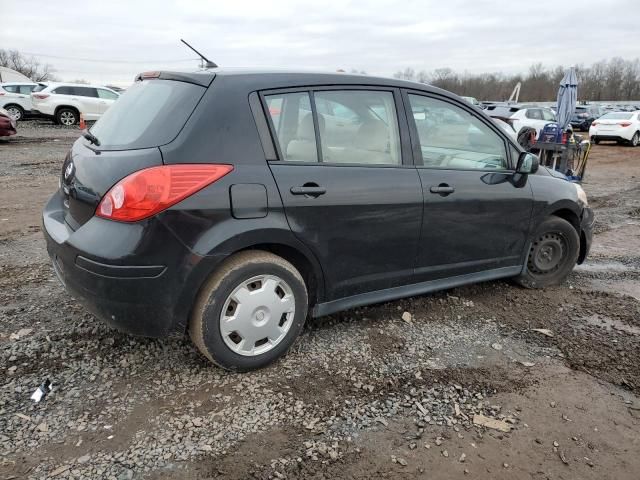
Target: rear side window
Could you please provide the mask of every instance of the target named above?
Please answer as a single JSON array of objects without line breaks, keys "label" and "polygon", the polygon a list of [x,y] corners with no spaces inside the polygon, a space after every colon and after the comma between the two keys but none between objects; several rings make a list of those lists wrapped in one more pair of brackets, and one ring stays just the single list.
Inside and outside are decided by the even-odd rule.
[{"label": "rear side window", "polygon": [[525,114],[526,118],[538,120],[543,120],[542,111],[539,109],[528,109]]},{"label": "rear side window", "polygon": [[118,98],[118,95],[113,92],[110,91],[105,89],[97,89],[98,95],[98,97],[102,99],[115,100]]},{"label": "rear side window", "polygon": [[634,114],[628,113],[614,112],[616,113],[607,113],[599,119],[604,120],[630,120]]},{"label": "rear side window", "polygon": [[159,80],[146,80],[137,82],[122,95],[118,99],[94,125],[90,130],[100,141],[100,150],[118,150],[148,148],[167,144],[176,137],[207,89],[204,87],[184,82],[157,79]]},{"label": "rear side window", "polygon": [[418,134],[424,167],[467,170],[504,170],[509,169],[504,140],[495,132],[479,119],[467,111],[451,103],[425,96],[410,94],[409,97],[415,123]]},{"label": "rear side window", "polygon": [[18,86],[16,85],[6,85],[2,88],[6,91],[12,93],[17,93],[18,89]]},{"label": "rear side window", "polygon": [[307,92],[292,93],[269,95],[265,97],[267,107],[279,144],[282,160],[302,162],[318,162],[314,124],[309,95]]},{"label": "rear side window", "polygon": [[32,91],[35,86],[31,85],[22,85],[18,87],[19,93],[22,94],[29,95]]}]

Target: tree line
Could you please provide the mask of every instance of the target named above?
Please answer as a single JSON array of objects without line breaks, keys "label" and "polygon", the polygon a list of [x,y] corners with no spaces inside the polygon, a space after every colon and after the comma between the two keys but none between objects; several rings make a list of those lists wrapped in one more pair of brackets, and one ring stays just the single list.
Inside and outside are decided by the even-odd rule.
[{"label": "tree line", "polygon": [[12,50],[0,49],[0,66],[9,68],[19,72],[26,76],[35,82],[50,81],[55,80],[52,67],[48,64],[43,64],[33,57],[28,57],[16,50]]},{"label": "tree line", "polygon": [[[522,84],[519,101],[556,101],[558,89],[566,68],[559,66],[549,68],[540,63],[531,65],[526,74],[506,75],[502,73],[460,74],[449,68],[442,68],[429,72],[422,70],[417,72],[412,68],[407,68],[394,74],[395,78],[426,83],[450,91],[459,95],[475,97],[479,100],[507,100],[518,81]],[[628,60],[616,57],[608,60],[602,60],[589,66],[579,65],[575,67],[578,78],[578,100],[611,101],[640,100],[640,59]]]}]

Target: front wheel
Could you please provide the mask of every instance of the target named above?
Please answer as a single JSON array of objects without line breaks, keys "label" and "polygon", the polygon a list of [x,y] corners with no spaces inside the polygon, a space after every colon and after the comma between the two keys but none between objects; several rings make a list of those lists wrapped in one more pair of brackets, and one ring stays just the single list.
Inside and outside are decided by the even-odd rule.
[{"label": "front wheel", "polygon": [[189,333],[196,346],[211,361],[224,368],[239,371],[245,371],[263,367],[285,354],[302,330],[307,314],[308,302],[306,284],[297,269],[289,262],[269,252],[255,250],[241,252],[227,259],[202,287],[195,304],[189,325]]},{"label": "front wheel", "polygon": [[534,236],[528,254],[525,272],[516,278],[516,282],[527,288],[542,288],[560,284],[566,279],[573,269],[578,259],[580,248],[580,243],[578,232],[568,221],[558,217],[550,217],[541,223]]},{"label": "front wheel", "polygon": [[56,123],[61,125],[70,126],[77,124],[79,121],[79,114],[75,110],[68,108],[62,108],[56,113],[55,117]]},{"label": "front wheel", "polygon": [[5,108],[5,109],[10,116],[16,121],[19,121],[23,119],[24,115],[24,111],[20,106],[16,105],[10,105],[6,107]]}]

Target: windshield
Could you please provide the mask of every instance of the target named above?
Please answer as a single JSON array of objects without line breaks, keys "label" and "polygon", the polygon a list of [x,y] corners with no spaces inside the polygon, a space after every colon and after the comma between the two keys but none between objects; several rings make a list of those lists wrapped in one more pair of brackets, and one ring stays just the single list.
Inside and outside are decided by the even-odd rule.
[{"label": "windshield", "polygon": [[101,150],[115,150],[149,148],[166,144],[175,139],[207,88],[184,82],[165,80],[146,80],[136,83],[120,96],[90,130],[99,140]]},{"label": "windshield", "polygon": [[629,113],[626,113],[616,112],[614,113],[608,113],[601,117],[600,120],[629,120],[632,118],[633,114]]}]

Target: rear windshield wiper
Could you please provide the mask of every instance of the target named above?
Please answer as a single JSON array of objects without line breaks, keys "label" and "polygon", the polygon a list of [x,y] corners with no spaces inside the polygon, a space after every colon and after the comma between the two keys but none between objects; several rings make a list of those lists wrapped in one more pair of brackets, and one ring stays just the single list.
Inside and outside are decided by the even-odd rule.
[{"label": "rear windshield wiper", "polygon": [[100,146],[100,142],[98,138],[89,131],[88,130],[84,130],[82,134],[83,134],[83,137],[90,141],[93,145]]}]

